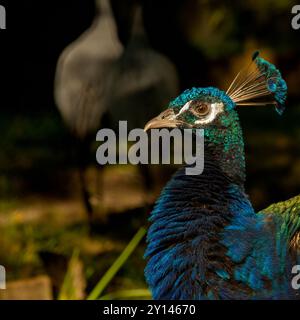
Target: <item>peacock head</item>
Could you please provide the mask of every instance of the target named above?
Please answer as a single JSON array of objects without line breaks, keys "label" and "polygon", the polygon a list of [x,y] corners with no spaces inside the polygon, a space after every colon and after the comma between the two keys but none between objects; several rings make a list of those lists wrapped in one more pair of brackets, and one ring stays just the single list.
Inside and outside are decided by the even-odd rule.
[{"label": "peacock head", "polygon": [[185,91],[175,99],[169,103],[169,107],[158,116],[148,122],[145,127],[146,131],[153,128],[169,128],[192,129],[203,129],[207,132],[214,128],[227,129],[236,118],[235,104],[225,92],[213,87],[209,87],[207,88],[193,88]]},{"label": "peacock head", "polygon": [[241,70],[232,83],[226,93],[223,91],[213,87],[203,88],[193,88],[185,91],[170,103],[168,108],[158,116],[147,123],[145,129],[168,127],[173,128],[198,128],[209,130],[210,127],[218,127],[225,128],[230,126],[236,117],[236,106],[251,105],[274,105],[278,113],[282,114],[286,98],[287,86],[281,75],[280,71],[273,65],[259,56],[259,52],[254,52],[251,63],[245,68]]},{"label": "peacock head", "polygon": [[278,69],[272,64],[260,57],[258,52],[255,52],[249,65],[240,71],[226,92],[213,87],[203,88],[193,88],[185,91],[171,102],[166,110],[146,124],[145,131],[155,128],[204,129],[204,134],[206,142],[217,149],[215,153],[226,171],[233,172],[232,167],[236,168],[235,173],[243,182],[244,178],[244,153],[242,133],[236,108],[245,105],[254,106],[273,105],[278,113],[282,115],[287,92],[287,86]]}]

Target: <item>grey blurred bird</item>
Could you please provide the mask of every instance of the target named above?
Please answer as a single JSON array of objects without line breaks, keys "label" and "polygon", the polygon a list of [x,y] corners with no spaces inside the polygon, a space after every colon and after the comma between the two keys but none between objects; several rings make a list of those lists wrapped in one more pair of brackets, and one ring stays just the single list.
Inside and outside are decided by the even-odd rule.
[{"label": "grey blurred bird", "polygon": [[99,126],[100,119],[106,109],[105,100],[107,85],[107,78],[111,70],[113,64],[122,54],[123,48],[118,38],[116,25],[109,0],[97,0],[96,2],[100,12],[95,18],[92,26],[64,50],[59,59],[56,72],[55,83],[55,100],[65,122],[75,135],[83,139],[89,134],[94,132]]},{"label": "grey blurred bird", "polygon": [[87,165],[87,161],[90,144],[94,139],[96,130],[99,128],[101,119],[107,108],[106,100],[108,79],[112,66],[122,53],[123,47],[117,35],[117,27],[109,0],[97,0],[96,4],[98,12],[90,28],[64,50],[58,61],[55,79],[55,101],[65,123],[79,141],[80,147],[80,154],[79,156],[82,187],[85,205],[90,219],[92,214],[92,207],[89,200],[90,196],[85,184],[84,170]]}]

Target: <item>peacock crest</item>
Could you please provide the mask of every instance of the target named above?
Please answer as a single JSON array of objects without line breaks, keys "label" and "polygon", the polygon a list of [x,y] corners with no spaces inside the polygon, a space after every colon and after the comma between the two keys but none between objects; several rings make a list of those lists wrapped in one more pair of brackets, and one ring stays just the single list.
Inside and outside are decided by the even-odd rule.
[{"label": "peacock crest", "polygon": [[285,81],[282,77],[280,71],[271,63],[260,57],[258,50],[253,54],[251,63],[240,71],[234,79],[226,93],[237,106],[250,105],[274,105],[277,112],[281,115],[285,108],[285,103],[287,95],[287,86]]}]

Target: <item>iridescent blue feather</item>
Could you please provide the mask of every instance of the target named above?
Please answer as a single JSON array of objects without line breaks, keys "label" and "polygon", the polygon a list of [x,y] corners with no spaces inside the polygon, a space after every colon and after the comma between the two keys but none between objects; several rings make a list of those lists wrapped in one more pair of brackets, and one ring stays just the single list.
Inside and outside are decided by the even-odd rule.
[{"label": "iridescent blue feather", "polygon": [[261,73],[265,76],[267,88],[274,97],[277,103],[275,106],[277,112],[281,115],[285,108],[285,103],[287,95],[287,85],[280,72],[275,66],[261,57],[257,56],[255,60],[254,60],[257,66]]},{"label": "iridescent blue feather", "polygon": [[280,72],[275,65],[260,57],[257,50],[252,57],[252,63],[246,68],[240,71],[226,92],[231,99],[238,105],[265,105],[274,104],[277,112],[281,115],[285,108],[285,104],[287,96],[287,85]]}]

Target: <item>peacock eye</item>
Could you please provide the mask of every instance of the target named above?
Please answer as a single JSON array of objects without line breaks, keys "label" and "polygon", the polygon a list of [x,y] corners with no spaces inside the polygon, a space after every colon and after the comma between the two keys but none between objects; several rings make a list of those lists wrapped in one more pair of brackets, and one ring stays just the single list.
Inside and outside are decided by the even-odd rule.
[{"label": "peacock eye", "polygon": [[191,110],[196,116],[200,116],[202,117],[208,115],[210,112],[210,105],[206,103],[199,101],[193,101],[191,107],[192,107]]}]

